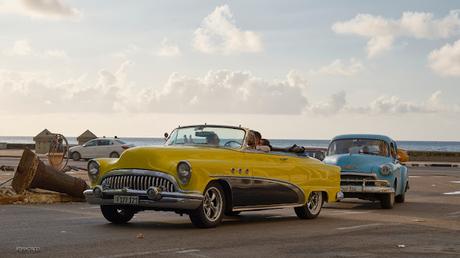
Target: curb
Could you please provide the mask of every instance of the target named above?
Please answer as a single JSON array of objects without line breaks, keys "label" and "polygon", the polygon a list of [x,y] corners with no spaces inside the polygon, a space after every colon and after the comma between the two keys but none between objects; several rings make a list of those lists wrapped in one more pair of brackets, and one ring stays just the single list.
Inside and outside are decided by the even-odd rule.
[{"label": "curb", "polygon": [[426,162],[422,162],[418,163],[404,163],[402,164],[408,167],[445,167],[456,168],[460,167],[460,163],[448,163]]}]

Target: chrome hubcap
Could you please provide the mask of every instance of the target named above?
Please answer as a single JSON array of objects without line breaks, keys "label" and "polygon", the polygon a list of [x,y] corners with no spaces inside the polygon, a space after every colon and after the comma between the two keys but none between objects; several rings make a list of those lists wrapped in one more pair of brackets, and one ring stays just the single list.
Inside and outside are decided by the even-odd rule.
[{"label": "chrome hubcap", "polygon": [[322,194],[319,192],[312,192],[308,201],[307,206],[307,207],[311,214],[316,214],[320,211],[322,203]]},{"label": "chrome hubcap", "polygon": [[203,202],[203,207],[204,213],[207,219],[211,221],[215,221],[220,217],[222,210],[223,200],[222,202],[222,197],[218,189],[214,187],[211,187],[206,191]]}]

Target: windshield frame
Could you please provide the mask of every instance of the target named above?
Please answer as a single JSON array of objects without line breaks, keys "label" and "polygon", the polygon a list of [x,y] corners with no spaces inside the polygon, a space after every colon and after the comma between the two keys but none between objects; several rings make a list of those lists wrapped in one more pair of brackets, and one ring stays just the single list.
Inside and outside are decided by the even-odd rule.
[{"label": "windshield frame", "polygon": [[[216,125],[209,125],[205,124],[203,125],[196,125],[184,126],[180,126],[174,129],[169,135],[164,145],[167,146],[196,146],[203,147],[218,148],[222,148],[232,150],[239,150],[244,149],[247,145],[247,141],[248,131],[250,131],[246,128],[234,126]],[[221,146],[220,145],[196,144],[191,143],[185,144],[167,144],[170,140],[176,133],[179,129],[193,128],[197,127],[219,128],[222,128],[240,130],[244,132],[244,133],[241,146],[237,148],[233,148]]]},{"label": "windshield frame", "polygon": [[[390,150],[390,146],[388,142],[386,140],[374,138],[361,138],[357,137],[355,138],[341,138],[335,139],[330,142],[328,146],[327,153],[326,157],[327,156],[342,155],[353,155],[348,152],[349,153],[333,154],[331,155],[330,153],[330,149],[332,144],[337,141],[350,140],[360,140],[379,141],[384,142],[385,144],[387,155],[375,155],[373,156],[387,157],[391,157]],[[371,155],[369,154],[362,154],[365,155]]]}]

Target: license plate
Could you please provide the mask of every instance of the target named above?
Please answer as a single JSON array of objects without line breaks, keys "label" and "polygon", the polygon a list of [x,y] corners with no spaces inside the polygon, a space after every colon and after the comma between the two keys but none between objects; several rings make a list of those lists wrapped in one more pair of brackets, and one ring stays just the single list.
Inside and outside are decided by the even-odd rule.
[{"label": "license plate", "polygon": [[114,203],[117,204],[123,204],[134,205],[138,205],[139,203],[139,197],[137,196],[129,196],[115,195],[114,198]]}]

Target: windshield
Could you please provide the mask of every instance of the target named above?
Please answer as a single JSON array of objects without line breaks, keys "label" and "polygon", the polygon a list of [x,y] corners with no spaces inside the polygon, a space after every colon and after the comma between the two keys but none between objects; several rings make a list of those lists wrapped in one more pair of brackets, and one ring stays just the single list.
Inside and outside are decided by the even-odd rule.
[{"label": "windshield", "polygon": [[371,155],[388,156],[389,151],[388,150],[388,146],[385,141],[380,140],[368,139],[339,139],[341,140],[336,140],[331,143],[328,150],[328,155],[347,154],[364,154]]},{"label": "windshield", "polygon": [[217,147],[236,148],[240,148],[243,144],[245,135],[245,131],[242,129],[226,127],[200,126],[196,126],[194,127],[189,127],[179,128],[173,131],[173,132],[165,144],[168,145],[201,145]]}]

